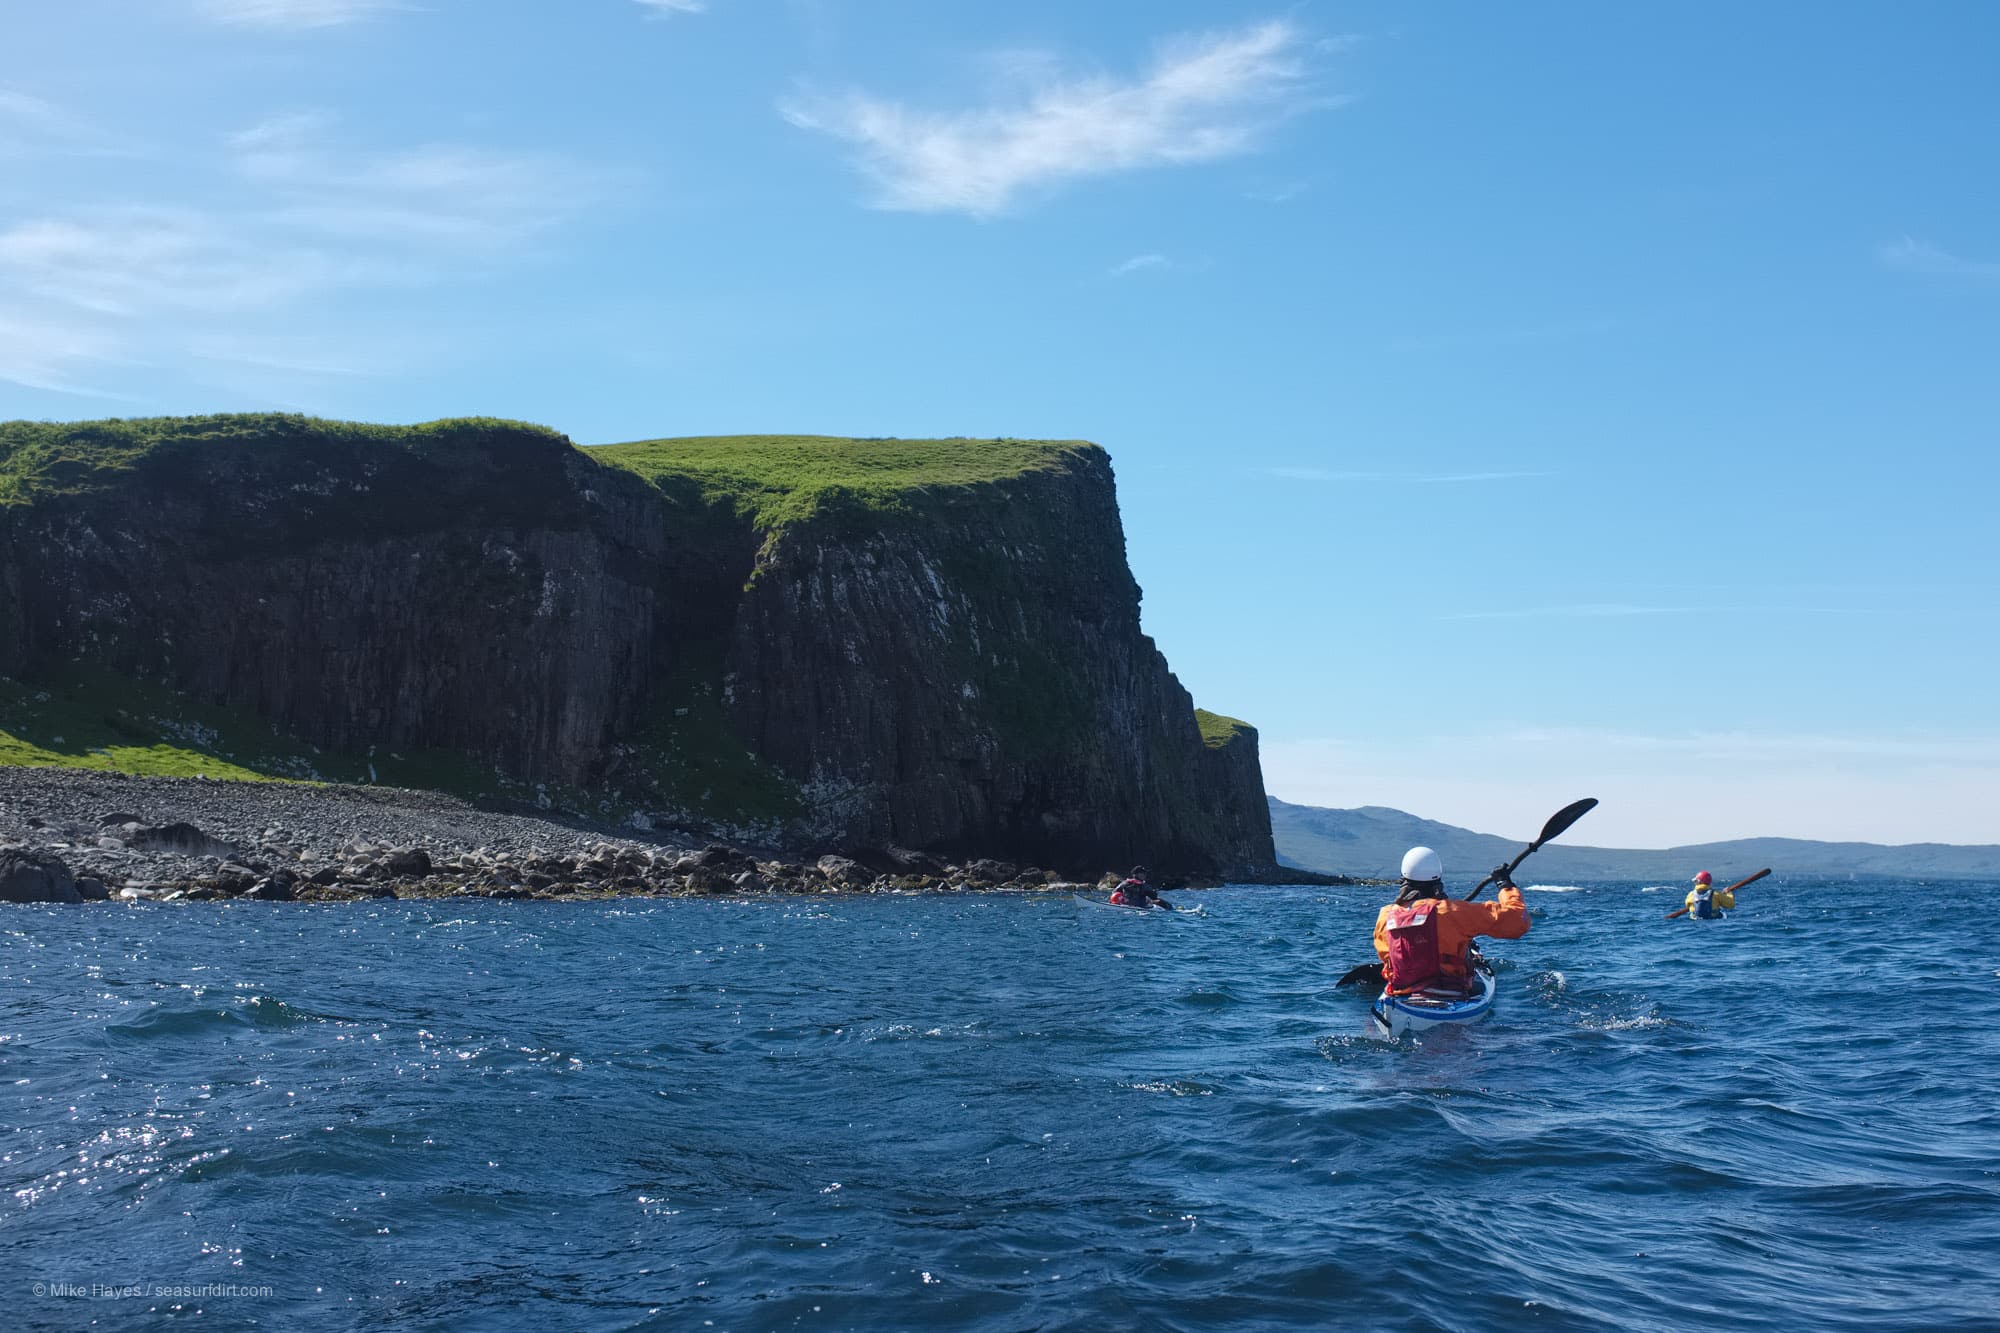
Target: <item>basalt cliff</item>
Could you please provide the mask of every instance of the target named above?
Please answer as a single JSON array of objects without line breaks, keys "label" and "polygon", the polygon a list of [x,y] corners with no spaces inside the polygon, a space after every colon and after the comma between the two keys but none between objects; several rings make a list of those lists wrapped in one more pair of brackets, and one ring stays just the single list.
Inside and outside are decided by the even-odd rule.
[{"label": "basalt cliff", "polygon": [[[70,713],[15,743],[46,761],[108,767],[158,733],[175,700],[218,722],[182,722],[166,740],[266,776],[338,776],[428,757],[457,775],[651,819],[751,821],[800,846],[915,849],[1090,870],[1142,860],[1187,875],[1266,876],[1275,863],[1253,729],[1197,709],[1141,626],[1107,455],[1084,442],[866,441],[779,437],[665,441],[587,450],[544,428],[480,419],[380,428],[277,415],[0,426],[0,673],[15,699]],[[266,763],[231,750],[227,732],[248,722],[262,730]]]}]

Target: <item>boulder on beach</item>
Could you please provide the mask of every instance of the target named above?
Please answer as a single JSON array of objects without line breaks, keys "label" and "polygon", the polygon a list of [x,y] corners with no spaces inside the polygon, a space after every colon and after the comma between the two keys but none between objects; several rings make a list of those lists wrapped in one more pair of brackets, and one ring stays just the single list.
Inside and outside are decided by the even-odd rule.
[{"label": "boulder on beach", "polygon": [[737,893],[739,887],[729,874],[717,868],[696,866],[686,873],[686,888],[689,893],[709,895]]},{"label": "boulder on beach", "polygon": [[240,851],[234,845],[212,837],[190,822],[179,821],[154,827],[125,827],[119,835],[127,846],[135,850],[176,853],[189,856],[227,857]]},{"label": "boulder on beach", "polygon": [[927,853],[899,846],[890,845],[856,850],[852,855],[853,859],[875,872],[895,876],[943,876],[946,864],[938,858]]},{"label": "boulder on beach", "polygon": [[76,903],[84,901],[69,867],[59,857],[22,848],[0,849],[0,902],[26,903],[43,902]]},{"label": "boulder on beach", "polygon": [[816,868],[826,880],[844,887],[862,887],[873,881],[873,876],[863,867],[852,859],[834,854],[826,854],[817,859]]},{"label": "boulder on beach", "polygon": [[432,874],[432,860],[423,848],[398,848],[388,852],[381,858],[380,865],[389,875],[422,878]]},{"label": "boulder on beach", "polygon": [[755,869],[755,859],[734,848],[718,843],[710,843],[691,858],[691,865],[720,871],[732,875],[747,869]]}]

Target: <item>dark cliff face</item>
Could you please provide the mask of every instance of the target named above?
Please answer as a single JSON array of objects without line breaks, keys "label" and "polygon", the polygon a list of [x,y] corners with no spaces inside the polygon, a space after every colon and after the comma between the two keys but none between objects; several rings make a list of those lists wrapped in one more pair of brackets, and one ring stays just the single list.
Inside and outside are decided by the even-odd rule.
[{"label": "dark cliff face", "polygon": [[165,442],[106,475],[0,507],[0,675],[37,677],[87,666],[164,682],[206,701],[254,710],[317,746],[351,752],[409,747],[467,751],[514,778],[631,787],[624,744],[693,673],[704,677],[745,749],[798,786],[808,813],[797,834],[850,845],[889,843],[1085,870],[1137,861],[1195,873],[1249,872],[1274,862],[1253,731],[1206,746],[1189,697],[1140,626],[1107,457],[1079,448],[1059,466],[935,491],[887,511],[834,503],[771,531],[662,477],[651,485],[547,432],[500,423],[445,423],[414,439],[328,431],[326,424],[269,418],[261,428]]},{"label": "dark cliff face", "polygon": [[371,746],[461,749],[524,779],[587,780],[611,736],[631,719],[654,667],[665,535],[659,507],[636,478],[597,464],[556,436],[490,427],[453,433],[421,450],[317,436],[190,441],[153,450],[112,484],[10,511],[5,561],[18,631],[0,646],[0,674],[44,674],[70,661],[168,683],[206,702],[247,708],[277,721],[314,746],[360,752]]},{"label": "dark cliff face", "polygon": [[726,687],[733,714],[756,749],[799,780],[846,838],[976,853],[1001,845],[1026,860],[1065,867],[1139,862],[1216,873],[1270,863],[1268,812],[1249,798],[1262,789],[1253,736],[1241,759],[1221,760],[1202,744],[1189,696],[1139,623],[1139,591],[1128,570],[1108,458],[1091,450],[1062,472],[1039,471],[963,489],[858,535],[838,515],[785,528],[760,557],[731,639]]}]

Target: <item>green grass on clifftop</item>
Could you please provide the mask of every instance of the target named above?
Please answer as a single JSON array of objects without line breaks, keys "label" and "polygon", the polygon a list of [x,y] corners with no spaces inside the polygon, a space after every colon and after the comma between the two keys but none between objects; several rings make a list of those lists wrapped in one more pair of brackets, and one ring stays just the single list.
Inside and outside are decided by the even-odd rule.
[{"label": "green grass on clifftop", "polygon": [[407,426],[375,425],[276,413],[245,413],[202,416],[116,419],[68,423],[24,421],[0,421],[0,505],[28,503],[51,496],[79,493],[112,484],[146,457],[164,448],[238,444],[279,446],[300,441],[400,448],[418,456],[469,437],[498,432],[539,435],[555,441],[563,437],[543,426],[491,418],[453,418]]},{"label": "green grass on clifftop", "polygon": [[587,451],[602,461],[628,469],[665,490],[690,484],[705,503],[724,502],[767,533],[830,508],[848,507],[877,512],[910,507],[928,492],[978,485],[1041,470],[1057,470],[1098,447],[1087,442],[1002,439],[861,439],[815,436],[728,436],[661,439],[595,447]]},{"label": "green grass on clifftop", "polygon": [[1195,716],[1204,744],[1210,749],[1223,748],[1242,736],[1254,735],[1255,729],[1243,721],[1197,708]]}]

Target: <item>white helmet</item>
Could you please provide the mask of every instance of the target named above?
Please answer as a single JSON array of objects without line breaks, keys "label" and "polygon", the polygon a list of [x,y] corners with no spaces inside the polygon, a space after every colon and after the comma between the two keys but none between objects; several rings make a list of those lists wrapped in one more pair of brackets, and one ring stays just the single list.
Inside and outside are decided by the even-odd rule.
[{"label": "white helmet", "polygon": [[1402,858],[1400,874],[1404,880],[1415,882],[1442,881],[1442,863],[1437,853],[1428,847],[1418,846],[1410,849]]}]

